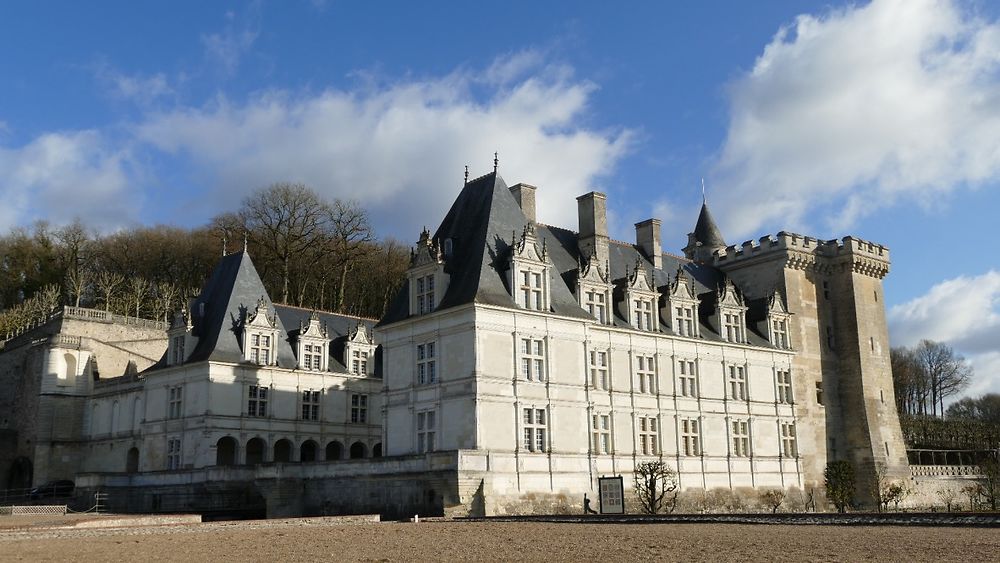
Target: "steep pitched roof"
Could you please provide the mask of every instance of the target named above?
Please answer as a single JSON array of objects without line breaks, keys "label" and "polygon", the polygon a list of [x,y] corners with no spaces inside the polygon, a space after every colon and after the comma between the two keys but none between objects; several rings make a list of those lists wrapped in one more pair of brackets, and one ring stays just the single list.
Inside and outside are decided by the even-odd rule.
[{"label": "steep pitched roof", "polygon": [[706,202],[704,201],[695,227],[694,234],[696,240],[706,247],[727,247],[726,243],[710,212]]},{"label": "steep pitched roof", "polygon": [[[188,362],[208,360],[228,362],[243,362],[244,356],[240,344],[242,322],[254,311],[259,300],[263,299],[269,310],[276,312],[249,255],[244,251],[226,256],[219,262],[191,308],[192,334],[198,338],[198,343],[188,358]],[[280,316],[276,315],[277,330],[276,359],[279,367],[294,368],[296,364],[295,357],[286,337],[287,333]]]}]

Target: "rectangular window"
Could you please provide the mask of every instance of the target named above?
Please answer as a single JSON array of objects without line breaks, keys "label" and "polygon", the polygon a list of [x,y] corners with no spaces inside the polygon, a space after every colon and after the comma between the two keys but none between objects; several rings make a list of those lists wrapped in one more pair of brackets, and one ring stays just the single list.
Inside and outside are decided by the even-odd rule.
[{"label": "rectangular window", "polygon": [[638,434],[639,438],[639,446],[640,452],[644,455],[658,455],[658,420],[654,417],[639,417],[639,430]]},{"label": "rectangular window", "polygon": [[653,326],[652,301],[648,299],[638,299],[633,301],[633,325],[636,329],[648,331],[653,331]]},{"label": "rectangular window", "polygon": [[417,383],[421,385],[434,383],[437,381],[436,368],[436,347],[434,342],[429,342],[423,344],[417,345]]},{"label": "rectangular window", "polygon": [[723,336],[727,342],[740,343],[744,342],[743,333],[743,316],[739,313],[723,313]]},{"label": "rectangular window", "polygon": [[271,361],[271,342],[272,340],[270,335],[266,335],[254,333],[250,335],[250,347],[248,357],[249,361],[261,365],[270,365]]},{"label": "rectangular window", "polygon": [[521,304],[525,309],[543,310],[543,278],[542,273],[528,270],[520,270],[520,286]]},{"label": "rectangular window", "polygon": [[322,369],[322,361],[323,345],[317,344],[305,344],[303,347],[303,367],[308,370],[312,370],[317,371]]},{"label": "rectangular window", "polygon": [[680,431],[684,456],[701,456],[700,437],[700,427],[698,419],[682,419],[680,422]]},{"label": "rectangular window", "polygon": [[352,394],[351,399],[351,423],[363,424],[367,422],[368,395],[360,394]]},{"label": "rectangular window", "polygon": [[698,397],[698,383],[697,378],[696,365],[694,361],[686,360],[681,359],[678,363],[678,389],[681,396],[694,398]]},{"label": "rectangular window", "polygon": [[681,336],[691,337],[695,336],[694,327],[694,310],[693,306],[680,306],[674,308],[674,325],[676,333]]},{"label": "rectangular window", "polygon": [[521,338],[521,374],[524,379],[530,381],[543,381],[545,378],[544,345],[543,341],[539,339],[525,338]]},{"label": "rectangular window", "polygon": [[793,404],[791,379],[789,371],[780,370],[776,372],[777,384],[777,402],[785,404]]},{"label": "rectangular window", "polygon": [[607,352],[601,351],[592,351],[590,353],[590,357],[591,387],[608,390],[608,373]]},{"label": "rectangular window", "polygon": [[772,321],[772,344],[779,348],[786,349],[789,347],[788,342],[788,331],[787,320],[781,319],[776,319]]},{"label": "rectangular window", "polygon": [[729,371],[730,398],[736,400],[747,400],[747,387],[745,367],[741,366],[730,365],[728,369]]},{"label": "rectangular window", "polygon": [[817,381],[815,384],[816,394],[816,400],[817,404],[822,405],[824,404],[823,385],[821,381]]},{"label": "rectangular window", "polygon": [[797,455],[796,433],[794,423],[781,423],[781,444],[782,452],[784,457],[796,457]]},{"label": "rectangular window", "polygon": [[751,455],[750,450],[749,426],[747,421],[736,420],[731,422],[732,438],[732,455],[738,457],[748,457]]},{"label": "rectangular window", "polygon": [[183,398],[183,389],[180,385],[176,387],[170,387],[168,390],[168,418],[173,419],[181,418],[183,414],[182,404]]},{"label": "rectangular window", "polygon": [[610,428],[610,415],[593,414],[592,417],[592,451],[596,454],[607,454],[611,452]]},{"label": "rectangular window", "polygon": [[417,277],[417,303],[418,314],[425,314],[433,311],[435,304],[435,283],[433,274]]},{"label": "rectangular window", "polygon": [[181,468],[182,464],[182,446],[180,438],[170,438],[167,442],[167,448],[166,457],[168,470],[176,470]]},{"label": "rectangular window", "polygon": [[248,391],[248,402],[247,415],[253,417],[263,417],[267,416],[267,409],[268,395],[269,388],[264,386],[250,385]]},{"label": "rectangular window", "polygon": [[367,375],[368,371],[368,363],[369,353],[366,351],[353,350],[352,353],[352,373],[359,375]]},{"label": "rectangular window", "polygon": [[523,447],[525,451],[536,452],[544,452],[547,450],[546,445],[546,428],[547,424],[546,409],[525,408],[523,411]]},{"label": "rectangular window", "polygon": [[435,451],[436,423],[436,415],[435,411],[426,411],[417,413],[417,449],[418,453],[422,453]]},{"label": "rectangular window", "polygon": [[635,357],[636,367],[636,375],[639,392],[641,393],[656,394],[655,366],[654,358],[651,356],[645,356],[639,355]]},{"label": "rectangular window", "polygon": [[174,337],[173,342],[173,365],[182,364],[185,359],[185,337],[183,335]]},{"label": "rectangular window", "polygon": [[320,391],[306,390],[302,392],[302,399],[301,416],[302,420],[311,421],[319,421],[320,403]]},{"label": "rectangular window", "polygon": [[585,292],[585,305],[588,312],[592,315],[602,324],[607,324],[606,305],[606,295],[604,291],[591,290]]}]

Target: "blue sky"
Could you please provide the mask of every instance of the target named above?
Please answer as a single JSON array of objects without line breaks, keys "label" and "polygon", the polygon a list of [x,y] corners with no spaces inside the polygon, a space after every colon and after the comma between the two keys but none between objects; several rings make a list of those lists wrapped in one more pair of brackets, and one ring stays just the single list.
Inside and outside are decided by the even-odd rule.
[{"label": "blue sky", "polygon": [[972,392],[1000,389],[1000,262],[991,237],[1000,203],[1000,10],[993,2],[888,0],[870,3],[792,2],[613,3],[603,2],[414,3],[268,2],[31,2],[0,7],[0,230],[42,219],[59,224],[80,216],[106,232],[131,224],[172,223],[193,226],[236,206],[248,192],[276,181],[303,181],[327,196],[358,199],[369,208],[379,233],[411,242],[424,224],[435,225],[459,189],[465,163],[474,176],[489,171],[495,149],[506,181],[539,185],[539,216],[545,222],[575,228],[574,196],[595,189],[608,193],[613,236],[631,241],[633,223],[655,215],[663,220],[664,248],[679,252],[696,216],[704,176],[711,205],[730,244],[785,229],[828,239],[850,234],[883,243],[892,251],[893,269],[885,283],[894,344],[912,344],[924,337],[949,342],[969,357],[979,373]]}]

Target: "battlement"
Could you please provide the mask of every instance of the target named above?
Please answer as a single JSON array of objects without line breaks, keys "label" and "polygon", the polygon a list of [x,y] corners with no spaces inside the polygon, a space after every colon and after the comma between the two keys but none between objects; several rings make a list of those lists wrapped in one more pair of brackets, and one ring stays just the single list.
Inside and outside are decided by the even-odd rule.
[{"label": "battlement", "polygon": [[755,240],[747,240],[739,246],[732,245],[714,255],[713,265],[721,268],[754,258],[780,254],[789,259],[789,264],[793,266],[800,263],[815,264],[817,260],[826,261],[848,256],[853,262],[863,262],[869,266],[878,265],[875,269],[881,271],[884,277],[890,262],[889,249],[883,245],[847,235],[841,239],[824,240],[785,231],[781,231],[775,235],[767,235]]}]

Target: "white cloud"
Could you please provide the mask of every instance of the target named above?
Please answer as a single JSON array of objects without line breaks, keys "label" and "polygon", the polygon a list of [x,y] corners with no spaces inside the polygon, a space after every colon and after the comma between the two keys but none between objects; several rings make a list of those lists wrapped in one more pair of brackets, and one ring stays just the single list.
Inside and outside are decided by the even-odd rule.
[{"label": "white cloud", "polygon": [[[1000,24],[970,15],[951,2],[926,0],[877,0],[865,6],[832,11],[820,17],[804,15],[778,32],[756,61],[753,70],[731,85],[729,130],[715,169],[715,182],[726,194],[718,206],[724,222],[736,238],[755,233],[765,223],[796,229],[821,228],[839,231],[849,227],[856,218],[904,197],[926,203],[964,184],[976,185],[997,179],[1000,168],[1000,73]],[[822,225],[806,224],[811,210],[832,209],[843,208]]]},{"label": "white cloud", "polygon": [[166,75],[161,72],[150,75],[136,74],[129,75],[117,70],[106,63],[101,63],[96,66],[96,75],[99,81],[103,83],[112,97],[119,99],[133,102],[141,106],[148,106],[163,98],[173,96],[175,92]]},{"label": "white cloud", "polygon": [[911,346],[923,339],[945,342],[968,357],[976,371],[976,377],[968,392],[974,393],[989,389],[1000,393],[1000,340],[996,337],[1000,329],[1000,272],[992,270],[977,276],[961,276],[938,283],[925,294],[910,301],[890,308],[888,317],[893,345]]},{"label": "white cloud", "polygon": [[41,219],[64,224],[77,216],[98,229],[105,230],[129,223],[138,204],[136,194],[128,189],[128,173],[129,157],[127,151],[113,147],[99,132],[89,130],[71,132],[47,133],[18,148],[0,148],[0,170],[4,171],[0,184],[0,198],[4,203],[0,208],[0,232]]},{"label": "white cloud", "polygon": [[[422,224],[436,224],[461,187],[463,166],[468,163],[473,177],[491,170],[494,150],[500,152],[500,172],[510,184],[521,180],[539,186],[539,220],[570,226],[576,225],[575,196],[591,190],[628,148],[629,131],[595,131],[577,125],[594,87],[591,83],[570,80],[565,68],[529,68],[535,58],[515,56],[510,64],[496,63],[485,72],[459,71],[443,77],[399,82],[352,91],[331,89],[315,94],[296,95],[286,91],[265,92],[242,104],[223,99],[201,108],[182,108],[154,115],[136,127],[138,139],[168,153],[184,155],[201,177],[198,181],[215,188],[207,196],[216,209],[233,209],[245,194],[276,181],[304,182],[329,197],[354,198],[366,204],[385,231],[402,236],[415,236]],[[491,94],[482,99],[472,92],[489,82]]]},{"label": "white cloud", "polygon": [[254,2],[249,5],[245,14],[239,15],[231,11],[226,13],[226,24],[221,32],[201,35],[201,41],[204,48],[206,57],[221,68],[224,75],[229,76],[235,74],[244,55],[249,52],[259,35],[260,2]]}]

